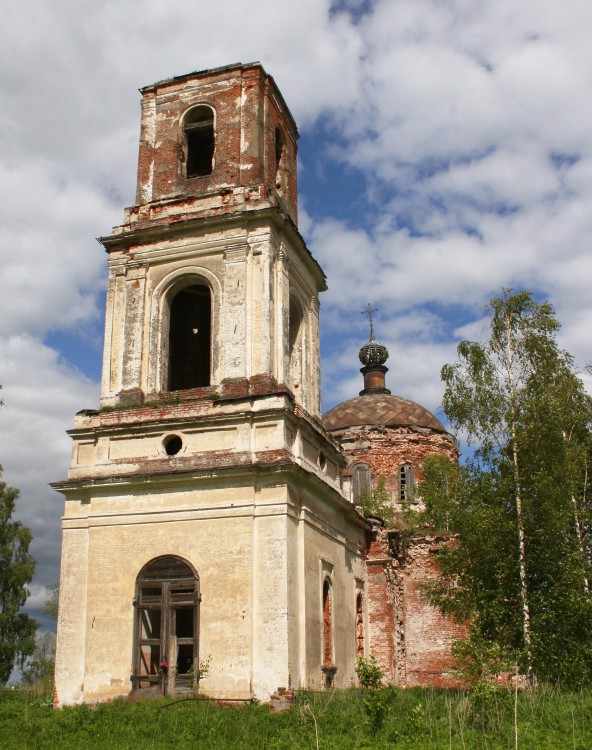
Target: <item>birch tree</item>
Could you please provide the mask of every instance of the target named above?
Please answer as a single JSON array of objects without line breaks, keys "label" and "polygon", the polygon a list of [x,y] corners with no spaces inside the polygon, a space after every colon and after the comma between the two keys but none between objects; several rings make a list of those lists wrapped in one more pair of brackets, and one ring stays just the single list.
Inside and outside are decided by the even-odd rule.
[{"label": "birch tree", "polygon": [[[530,678],[535,670],[547,674],[560,674],[562,654],[578,641],[581,672],[586,670],[591,656],[586,650],[586,617],[590,617],[590,563],[588,529],[587,470],[590,447],[590,401],[574,371],[571,356],[560,350],[555,339],[559,326],[550,303],[537,303],[530,293],[507,290],[499,297],[492,299],[486,309],[490,322],[485,342],[461,341],[456,362],[441,369],[445,388],[443,408],[452,426],[476,446],[474,456],[457,478],[454,498],[439,504],[439,518],[445,511],[452,530],[459,534],[459,547],[442,558],[444,575],[464,577],[454,593],[444,585],[434,594],[439,603],[453,609],[463,602],[480,610],[483,625],[493,639],[512,632],[511,622],[516,596],[519,610],[519,637],[516,644],[522,653],[523,667]],[[428,499],[438,493],[436,484],[421,490]]]}]

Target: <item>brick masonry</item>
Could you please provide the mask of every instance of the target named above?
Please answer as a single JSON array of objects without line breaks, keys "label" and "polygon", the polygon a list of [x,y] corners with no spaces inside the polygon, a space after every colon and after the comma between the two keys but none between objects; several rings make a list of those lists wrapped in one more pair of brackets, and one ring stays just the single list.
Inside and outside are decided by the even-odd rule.
[{"label": "brick masonry", "polygon": [[[438,576],[435,556],[441,545],[448,541],[448,537],[417,534],[410,537],[395,529],[387,529],[377,520],[368,541],[367,558],[367,600],[368,634],[366,641],[368,652],[375,655],[387,681],[402,686],[453,686],[458,684],[451,652],[452,643],[466,632],[465,627],[444,616],[427,602],[421,588],[422,584]],[[412,465],[416,482],[421,480],[424,460],[431,455],[444,455],[452,461],[459,460],[456,442],[449,434],[432,426],[437,420],[424,410],[423,424],[415,425],[360,424],[351,426],[341,425],[341,429],[331,432],[341,445],[348,463],[345,476],[355,464],[363,463],[369,467],[374,488],[383,479],[396,509],[401,509],[399,494],[399,468],[404,465]],[[362,398],[351,400],[357,406],[364,403]],[[360,412],[358,407],[351,416],[354,421]],[[415,496],[414,500],[420,508],[421,498]]]},{"label": "brick masonry", "polygon": [[[296,224],[297,219],[296,180],[297,129],[286,105],[272,78],[264,74],[260,66],[241,64],[162,81],[143,88],[142,125],[139,155],[137,205],[152,204],[146,212],[137,211],[137,220],[161,220],[179,201],[179,195],[218,195],[218,200],[207,209],[213,215],[235,212],[241,205],[266,201],[271,195],[276,205],[281,205]],[[215,122],[224,124],[223,137],[217,137],[212,174],[188,179],[184,173],[184,143],[180,129],[187,107],[196,104],[210,106],[215,114]],[[282,133],[284,147],[280,164],[276,170],[275,134],[278,127]],[[187,211],[187,202],[184,198],[176,210]]]},{"label": "brick masonry", "polygon": [[416,480],[421,481],[423,463],[426,457],[432,455],[446,455],[452,460],[457,460],[458,452],[453,438],[448,434],[435,431],[429,428],[405,426],[392,427],[383,425],[360,425],[349,428],[339,439],[348,460],[348,467],[360,462],[369,465],[375,486],[380,479],[384,479],[386,486],[393,494],[393,498],[397,499],[398,487],[398,470],[401,465],[409,464],[413,466]]},{"label": "brick masonry", "polygon": [[367,561],[368,580],[367,585],[369,633],[368,643],[369,653],[375,655],[387,681],[403,687],[421,686],[442,687],[458,686],[459,682],[454,672],[454,661],[451,654],[452,642],[466,634],[466,627],[444,616],[427,602],[421,588],[422,584],[439,576],[434,554],[450,539],[443,536],[414,536],[403,541],[400,533],[376,526],[370,538]]}]

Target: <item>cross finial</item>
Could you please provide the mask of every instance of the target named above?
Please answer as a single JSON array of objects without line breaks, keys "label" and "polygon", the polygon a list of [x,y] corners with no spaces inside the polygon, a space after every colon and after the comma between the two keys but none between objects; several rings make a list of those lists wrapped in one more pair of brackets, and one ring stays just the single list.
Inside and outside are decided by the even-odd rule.
[{"label": "cross finial", "polygon": [[361,314],[368,315],[370,326],[370,339],[373,340],[375,339],[373,325],[372,313],[378,311],[380,308],[372,308],[370,303],[367,304],[367,309],[361,312]]}]

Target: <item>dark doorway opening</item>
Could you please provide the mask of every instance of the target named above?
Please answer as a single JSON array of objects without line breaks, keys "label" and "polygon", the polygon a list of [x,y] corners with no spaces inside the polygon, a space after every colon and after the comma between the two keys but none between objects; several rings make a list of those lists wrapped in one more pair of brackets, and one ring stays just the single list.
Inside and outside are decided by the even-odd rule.
[{"label": "dark doorway opening", "polygon": [[201,387],[210,385],[211,353],[211,296],[209,288],[204,285],[193,285],[184,288],[176,294],[172,301],[170,311],[170,321],[169,344],[170,348],[168,390],[173,391]]}]

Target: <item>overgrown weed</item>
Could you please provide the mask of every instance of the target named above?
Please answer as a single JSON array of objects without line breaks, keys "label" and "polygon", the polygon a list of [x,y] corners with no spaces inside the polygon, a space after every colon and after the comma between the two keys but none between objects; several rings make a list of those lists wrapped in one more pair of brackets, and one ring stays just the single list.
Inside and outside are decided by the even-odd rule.
[{"label": "overgrown weed", "polygon": [[[393,691],[394,698],[385,712],[382,723],[373,735],[365,721],[364,691],[360,689],[319,693],[298,693],[294,710],[272,715],[266,705],[249,705],[239,708],[223,708],[205,701],[189,701],[172,705],[170,701],[155,699],[136,704],[121,700],[92,707],[81,705],[54,711],[47,701],[20,690],[0,690],[0,746],[5,750],[81,750],[137,750],[168,750],[171,746],[212,750],[262,750],[315,750],[318,741],[319,750],[496,750],[514,748],[514,706],[496,697],[487,710],[483,703],[477,713],[471,705],[472,697],[467,691],[412,688]],[[540,685],[535,689],[518,693],[519,750],[588,750],[592,745],[592,689],[569,692],[552,686]]]}]

